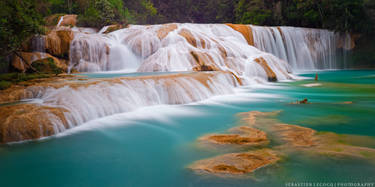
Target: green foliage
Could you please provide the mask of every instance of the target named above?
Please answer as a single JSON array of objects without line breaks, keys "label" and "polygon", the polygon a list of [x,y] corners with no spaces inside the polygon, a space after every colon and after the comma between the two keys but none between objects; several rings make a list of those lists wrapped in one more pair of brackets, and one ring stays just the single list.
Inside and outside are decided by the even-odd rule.
[{"label": "green foliage", "polygon": [[373,28],[373,24],[366,13],[364,4],[364,0],[289,0],[283,4],[283,8],[284,24],[286,25],[308,27],[324,28],[334,30],[340,32],[357,32],[366,33],[370,32]]},{"label": "green foliage", "polygon": [[10,87],[13,84],[17,84],[17,83],[31,80],[36,79],[44,78],[48,78],[52,76],[51,74],[44,74],[34,73],[30,74],[18,73],[8,73],[4,74],[0,74],[0,90],[6,89]]},{"label": "green foliage", "polygon": [[[207,23],[226,23],[234,21],[234,8],[238,0],[199,0],[201,1],[193,0],[151,0],[156,10],[157,8],[157,14],[153,17],[148,19],[147,21],[154,21],[149,23],[182,22]],[[137,4],[136,0],[127,0],[126,3],[131,13],[143,14],[148,12],[143,11],[139,11],[139,5],[135,5]]]},{"label": "green foliage", "polygon": [[158,13],[158,9],[154,7],[154,3],[152,1],[148,0],[127,0],[125,4],[127,8],[126,9],[126,13],[127,13],[126,17],[129,23],[143,24],[147,24],[160,22],[161,17]]},{"label": "green foliage", "polygon": [[236,21],[237,23],[248,24],[262,25],[269,24],[271,23],[272,13],[272,11],[268,9],[265,5],[263,0],[255,0],[251,1],[245,0],[240,0],[237,5],[235,9]]},{"label": "green foliage", "polygon": [[326,14],[323,20],[324,27],[332,29],[343,32],[343,31],[356,32],[368,32],[371,30],[370,23],[368,17],[365,12],[364,7],[364,0],[327,0],[323,2],[323,6],[326,7],[324,10]]},{"label": "green foliage", "polygon": [[125,24],[126,20],[126,16],[128,15],[128,10],[124,9],[123,4],[121,0],[92,0],[93,3],[89,5],[89,6],[84,12],[84,13],[79,15],[78,18],[78,25],[83,26],[90,27],[94,27],[98,28],[102,27],[106,25],[117,24],[115,23]]},{"label": "green foliage", "polygon": [[367,36],[363,36],[357,41],[356,42],[356,47],[353,51],[349,52],[351,53],[350,57],[350,61],[354,67],[358,68],[362,68],[359,66],[370,67],[375,68],[375,52],[374,54],[375,48],[375,36],[371,35],[365,35]]},{"label": "green foliage", "polygon": [[35,2],[32,0],[0,0],[0,6],[2,10],[0,12],[0,57],[4,57],[17,50],[20,48],[22,42],[26,40],[34,34],[42,32],[42,28],[41,25],[43,22],[41,15],[36,11],[35,6]]},{"label": "green foliage", "polygon": [[5,81],[0,81],[0,90],[3,90],[8,88],[12,85],[11,82]]}]

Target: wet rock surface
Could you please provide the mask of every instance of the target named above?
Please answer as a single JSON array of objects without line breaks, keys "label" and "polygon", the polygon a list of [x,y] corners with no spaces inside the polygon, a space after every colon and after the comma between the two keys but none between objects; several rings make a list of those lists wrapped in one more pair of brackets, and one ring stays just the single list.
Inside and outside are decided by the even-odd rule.
[{"label": "wet rock surface", "polygon": [[68,111],[62,108],[44,106],[35,104],[19,104],[10,106],[0,107],[0,143],[34,139],[52,135],[64,130],[68,128],[68,124],[63,113]]},{"label": "wet rock surface", "polygon": [[260,130],[253,128],[245,126],[239,126],[241,127],[236,127],[229,130],[229,134],[212,134],[204,136],[199,139],[199,141],[210,143],[219,144],[225,144],[244,145],[248,145],[255,146],[267,144],[269,142],[267,138],[266,133]]},{"label": "wet rock surface", "polygon": [[375,149],[366,146],[372,144],[368,142],[375,143],[374,139],[370,137],[349,135],[342,135],[329,132],[318,132],[310,128],[289,124],[282,123],[276,119],[277,115],[282,111],[266,112],[253,111],[237,114],[240,118],[241,123],[245,125],[227,130],[234,134],[217,134],[207,135],[199,138],[199,143],[205,143],[209,142],[215,144],[220,145],[224,144],[233,146],[236,145],[245,145],[247,144],[254,145],[258,142],[267,141],[266,137],[270,136],[274,144],[270,145],[266,148],[256,149],[251,149],[246,152],[241,152],[229,153],[210,158],[205,159],[194,162],[189,168],[200,173],[204,171],[205,173],[233,175],[241,175],[253,172],[259,168],[274,164],[282,159],[280,157],[293,153],[334,157],[348,157],[364,159],[373,161],[375,157]]},{"label": "wet rock surface", "polygon": [[250,173],[254,171],[259,168],[265,167],[265,166],[273,164],[280,160],[276,152],[269,149],[261,149],[259,150],[246,152],[236,153],[230,153],[207,159],[198,161],[191,165],[190,168],[194,170],[212,173],[219,174],[234,174],[234,175]]},{"label": "wet rock surface", "polygon": [[[233,86],[237,85],[235,77],[229,72],[194,72],[192,73],[181,73],[151,76],[128,77],[88,79],[78,76],[54,77],[42,79],[36,79],[29,81],[20,83],[0,92],[0,135],[0,143],[35,139],[59,133],[93,119],[117,113],[127,112],[142,98],[146,105],[169,104],[183,104],[198,101],[216,94],[224,93],[212,86],[212,81],[216,82],[216,86],[226,86],[216,81],[223,78],[227,79],[227,83]],[[105,107],[107,103],[118,103],[116,110],[109,110]],[[90,90],[95,92],[95,94],[87,94],[86,90]],[[127,96],[130,92],[138,97]],[[93,111],[95,115],[84,115]],[[122,97],[115,97],[120,91]],[[65,120],[67,115],[70,120]],[[86,105],[89,101],[91,105]],[[109,101],[104,103],[102,100]],[[161,90],[157,88],[164,88]]]}]

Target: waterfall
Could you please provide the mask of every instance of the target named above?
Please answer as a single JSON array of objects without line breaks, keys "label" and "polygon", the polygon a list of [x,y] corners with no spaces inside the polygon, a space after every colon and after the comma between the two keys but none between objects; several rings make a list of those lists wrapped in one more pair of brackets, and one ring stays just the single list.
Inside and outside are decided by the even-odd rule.
[{"label": "waterfall", "polygon": [[[345,63],[340,63],[337,58],[341,53],[339,52],[340,48],[339,43],[342,42],[339,34],[332,31],[320,29],[314,29],[290,27],[273,27],[249,26],[252,28],[254,41],[254,46],[263,51],[271,53],[280,58],[288,62],[294,70],[303,70],[326,69],[335,69],[347,67]],[[351,41],[350,37],[346,37],[343,45],[350,45]],[[345,58],[343,58],[344,62]]]},{"label": "waterfall", "polygon": [[95,72],[102,71],[119,70],[134,71],[138,66],[139,60],[127,46],[122,44],[121,41],[115,39],[103,34],[92,33],[82,32],[76,29],[74,39],[71,43],[70,48],[70,61],[69,72],[73,67],[81,72]]},{"label": "waterfall", "polygon": [[45,36],[41,35],[35,35],[31,40],[32,51],[35,52],[45,52]]},{"label": "waterfall", "polygon": [[[263,27],[247,25],[219,24],[185,24],[174,23],[161,25],[133,25],[104,35],[105,27],[99,32],[93,29],[73,27],[74,37],[70,44],[69,61],[69,71],[76,70],[83,72],[105,72],[109,71],[146,73],[151,72],[185,72],[160,75],[106,79],[70,80],[63,82],[41,84],[29,87],[20,94],[24,94],[26,99],[36,99],[41,102],[32,105],[32,114],[23,116],[34,116],[27,123],[34,123],[36,111],[42,111],[36,116],[47,120],[43,120],[41,127],[46,128],[43,135],[48,136],[52,129],[55,134],[92,120],[110,115],[136,110],[141,107],[156,105],[186,104],[203,100],[218,95],[233,93],[236,86],[269,81],[286,80],[293,78],[292,71],[305,70],[341,68],[343,63],[337,63],[337,56],[341,54],[337,49],[350,49],[352,45],[350,34],[342,35],[326,30],[285,27]],[[33,50],[40,50],[44,42],[44,37],[37,37],[33,43]],[[31,104],[21,104],[14,107],[25,107]],[[18,132],[19,137],[22,141],[22,133]]]},{"label": "waterfall", "polygon": [[[55,134],[78,125],[80,125],[87,121],[118,113],[129,112],[141,107],[166,104],[183,104],[195,102],[210,98],[216,95],[229,94],[234,92],[233,88],[239,85],[233,74],[226,72],[203,72],[197,73],[164,75],[154,76],[106,79],[85,84],[76,84],[72,83],[65,86],[56,88],[52,86],[40,88],[34,87],[30,87],[28,91],[31,98],[37,98],[42,101],[39,105],[56,108],[61,108],[65,110],[64,115],[64,119],[59,119],[54,121]],[[62,123],[67,120],[67,124]]]},{"label": "waterfall", "polygon": [[63,21],[64,17],[65,16],[61,16],[56,26],[59,27]]},{"label": "waterfall", "polygon": [[[97,33],[93,34],[77,33],[71,44],[70,59],[70,67],[82,72],[108,71],[113,70],[131,72],[151,72],[190,71],[203,69],[229,71],[246,81],[255,77],[261,78],[265,80],[269,79],[267,72],[271,71],[275,73],[278,80],[289,79],[292,70],[286,61],[278,58],[268,53],[262,51],[248,44],[243,35],[225,24],[166,24],[164,25],[151,25],[145,26],[135,25],[106,34]],[[265,70],[264,65],[255,62],[260,58],[264,59],[267,67],[270,70]]]}]

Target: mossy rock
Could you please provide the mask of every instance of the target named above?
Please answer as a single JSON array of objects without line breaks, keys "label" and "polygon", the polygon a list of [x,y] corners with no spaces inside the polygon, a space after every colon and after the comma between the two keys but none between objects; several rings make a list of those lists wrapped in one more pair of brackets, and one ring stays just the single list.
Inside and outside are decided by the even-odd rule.
[{"label": "mossy rock", "polygon": [[[58,75],[59,74],[63,72],[63,69],[59,68],[56,64],[53,58],[49,57],[44,59],[38,60],[32,63],[32,65],[35,69],[37,72],[46,73],[50,73]],[[29,69],[32,71],[35,71],[33,70]]]}]

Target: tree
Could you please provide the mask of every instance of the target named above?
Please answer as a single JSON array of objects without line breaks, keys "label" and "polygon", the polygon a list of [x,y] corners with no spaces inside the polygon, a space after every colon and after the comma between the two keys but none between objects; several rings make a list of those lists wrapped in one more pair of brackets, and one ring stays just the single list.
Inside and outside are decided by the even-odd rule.
[{"label": "tree", "polygon": [[16,51],[20,48],[22,43],[31,36],[37,33],[40,33],[44,30],[41,26],[43,22],[41,15],[36,11],[35,4],[34,0],[0,0],[0,7],[3,9],[0,13],[0,57],[5,57]]},{"label": "tree", "polygon": [[121,24],[125,24],[126,22],[126,18],[128,14],[127,10],[124,8],[123,3],[121,0],[91,0],[92,4],[89,4],[88,8],[81,14],[78,15],[78,23],[80,26],[93,27],[99,28],[108,25],[117,23]]},{"label": "tree", "polygon": [[267,25],[272,25],[273,21],[272,20],[272,6],[270,7],[266,7],[267,3],[263,0],[240,0],[237,4],[235,10],[235,15],[237,24],[238,23],[246,24]]}]

